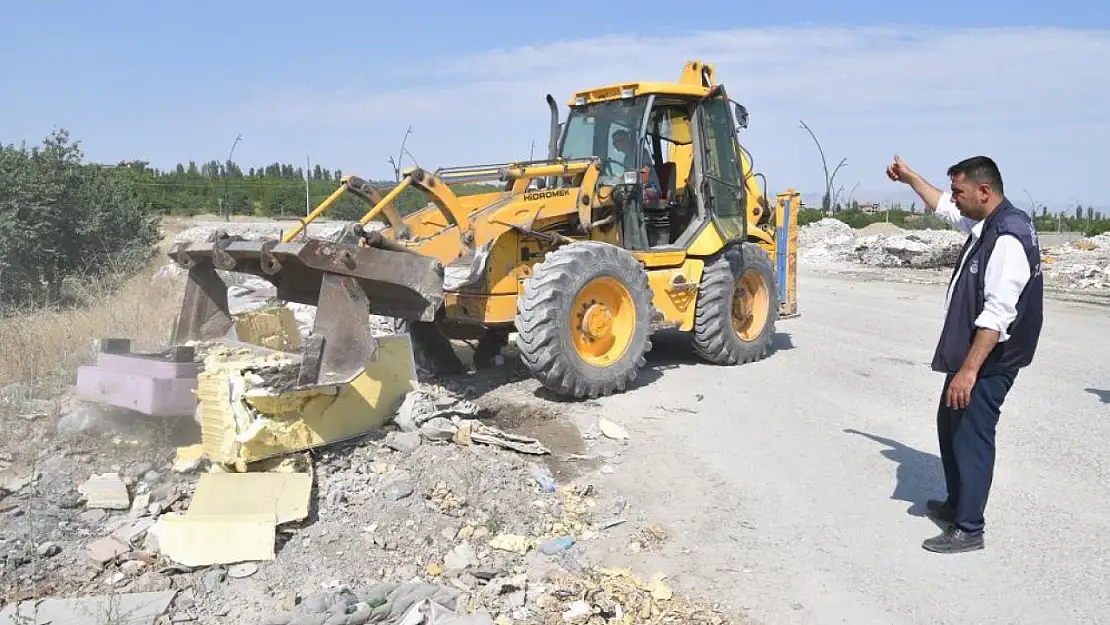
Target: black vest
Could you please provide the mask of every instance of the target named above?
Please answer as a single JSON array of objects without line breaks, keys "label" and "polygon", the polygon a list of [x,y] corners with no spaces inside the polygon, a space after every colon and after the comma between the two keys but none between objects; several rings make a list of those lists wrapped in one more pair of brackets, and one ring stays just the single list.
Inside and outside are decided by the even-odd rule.
[{"label": "black vest", "polygon": [[948,311],[932,362],[932,370],[949,374],[958,372],[971,346],[976,330],[974,323],[984,307],[984,285],[987,264],[999,236],[1006,234],[1015,236],[1024,248],[1030,268],[1030,279],[1021,294],[1016,306],[1017,315],[1009,329],[1009,339],[996,345],[983,364],[979,374],[1013,373],[1031,363],[1038,344],[1043,314],[1043,281],[1040,250],[1034,224],[1028,214],[1004,199],[995,211],[984,220],[980,237],[977,241],[969,234],[960,256],[970,251],[961,271],[958,263],[951,278],[954,284]]}]

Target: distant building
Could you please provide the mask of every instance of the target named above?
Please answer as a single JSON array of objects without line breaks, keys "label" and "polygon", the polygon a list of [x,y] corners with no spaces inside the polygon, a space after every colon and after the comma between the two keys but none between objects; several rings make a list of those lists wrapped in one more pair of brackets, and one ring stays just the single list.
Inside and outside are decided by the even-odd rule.
[{"label": "distant building", "polygon": [[874,214],[882,211],[881,206],[877,203],[860,203],[859,208],[863,213],[868,214]]}]

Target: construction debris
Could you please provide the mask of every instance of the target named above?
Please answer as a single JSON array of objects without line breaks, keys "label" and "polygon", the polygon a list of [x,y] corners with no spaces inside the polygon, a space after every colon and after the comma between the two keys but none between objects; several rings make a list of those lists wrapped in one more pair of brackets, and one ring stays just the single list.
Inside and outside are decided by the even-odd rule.
[{"label": "construction debris", "polygon": [[510,434],[471,418],[478,414],[478,407],[471,402],[448,396],[444,390],[422,387],[408,393],[394,418],[395,423],[406,433],[418,433],[429,442],[450,441],[466,446],[476,443],[501,447],[522,453],[541,455],[551,452],[534,438]]},{"label": "construction debris", "polygon": [[118,474],[112,473],[107,473],[100,475],[94,475],[86,482],[78,487],[78,491],[86,497],[86,507],[92,509],[117,510],[129,510],[131,506],[131,500],[126,486]]},{"label": "construction debris", "polygon": [[157,618],[165,614],[176,593],[175,591],[144,592],[94,596],[68,599],[50,598],[39,600],[31,600],[9,605],[0,610],[0,624],[29,625],[49,624],[54,625],[154,625]]},{"label": "construction debris", "polygon": [[201,566],[272,560],[275,556],[275,542],[278,525],[305,519],[308,515],[312,478],[308,473],[283,472],[210,474],[201,475],[187,513],[162,515],[151,531],[162,553],[175,562],[188,566]]},{"label": "construction debris", "polygon": [[899,267],[932,268],[952,266],[957,260],[967,236],[954,230],[902,230],[896,226],[888,225],[876,233],[855,230],[842,221],[832,218],[826,218],[800,228],[799,234],[799,261],[806,264],[856,263],[879,267]]},{"label": "construction debris", "polygon": [[[904,230],[894,225],[881,222],[856,230],[838,219],[826,218],[802,227],[799,231],[799,262],[810,266],[827,267],[859,265],[878,268],[938,269],[948,271],[958,263],[959,255],[966,240],[966,235],[954,230]],[[1057,245],[1042,245],[1042,258],[1046,285],[1053,289],[1086,291],[1110,289],[1110,232]]]},{"label": "construction debris", "polygon": [[284,352],[261,353],[247,348],[209,351],[204,370],[199,377],[197,392],[200,408],[204,452],[211,461],[243,469],[247,463],[321,446],[364,434],[380,428],[390,419],[405,394],[414,388],[416,376],[409,337],[405,335],[380,337],[377,360],[367,363],[364,371],[347,385],[291,390],[299,368],[297,359]]}]

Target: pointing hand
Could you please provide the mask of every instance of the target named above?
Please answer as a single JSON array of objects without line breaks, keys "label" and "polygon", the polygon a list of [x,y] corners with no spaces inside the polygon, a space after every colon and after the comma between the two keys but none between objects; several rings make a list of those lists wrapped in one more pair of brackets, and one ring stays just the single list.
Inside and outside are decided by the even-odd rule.
[{"label": "pointing hand", "polygon": [[895,154],[893,163],[887,167],[886,173],[891,180],[897,182],[908,182],[908,179],[913,173],[912,169],[902,161],[899,155]]}]

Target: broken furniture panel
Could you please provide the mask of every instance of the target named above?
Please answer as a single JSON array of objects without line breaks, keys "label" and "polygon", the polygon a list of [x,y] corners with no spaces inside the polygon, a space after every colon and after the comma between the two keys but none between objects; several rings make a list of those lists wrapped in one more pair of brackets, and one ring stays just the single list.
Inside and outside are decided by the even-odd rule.
[{"label": "broken furniture panel", "polygon": [[186,417],[194,414],[196,403],[194,393],[202,366],[196,359],[193,346],[177,346],[164,352],[150,353],[131,352],[130,339],[101,339],[96,364],[78,368],[76,391],[77,399],[124,408],[155,417]]}]

